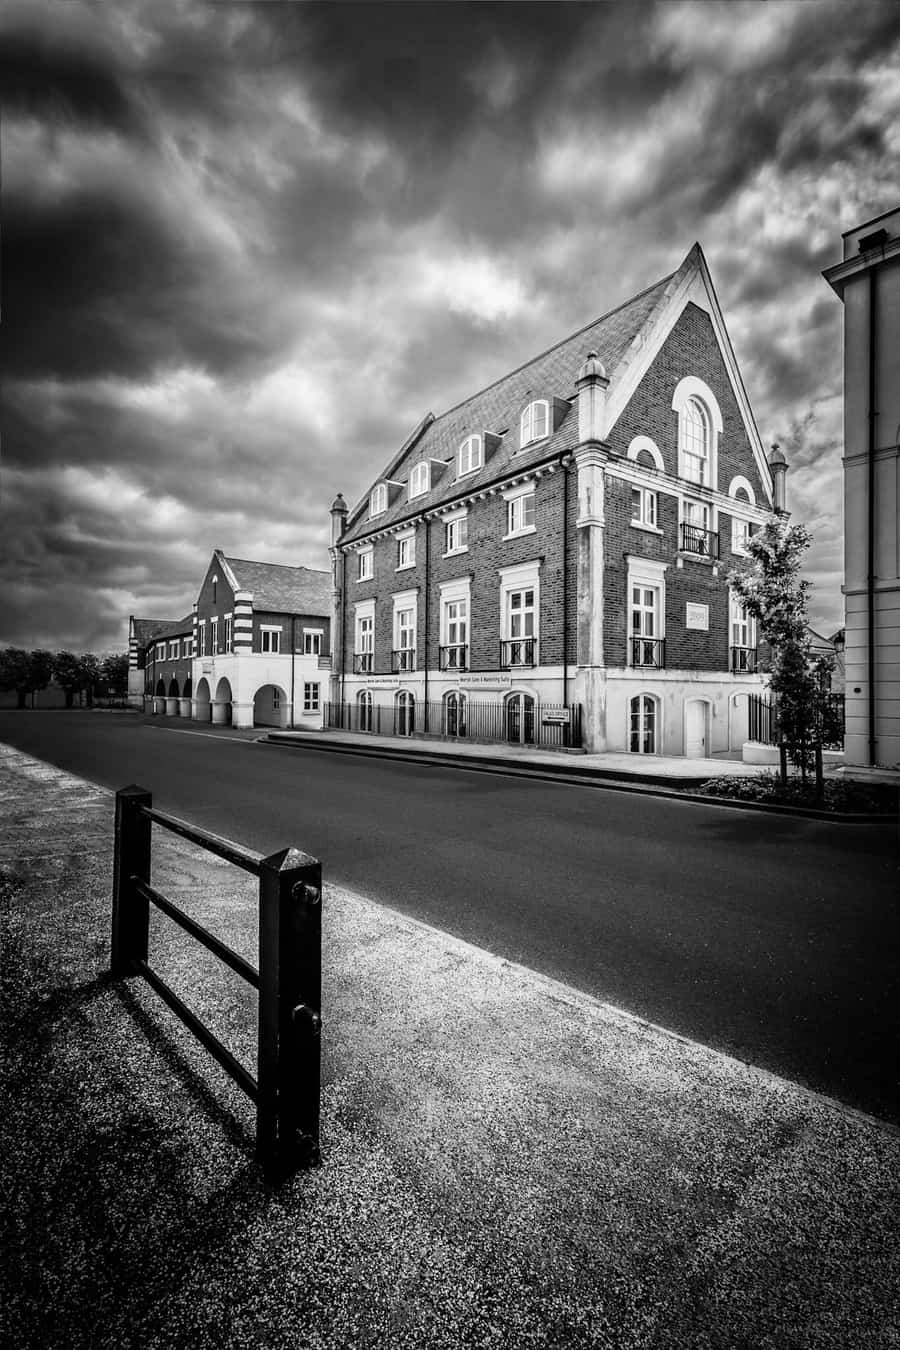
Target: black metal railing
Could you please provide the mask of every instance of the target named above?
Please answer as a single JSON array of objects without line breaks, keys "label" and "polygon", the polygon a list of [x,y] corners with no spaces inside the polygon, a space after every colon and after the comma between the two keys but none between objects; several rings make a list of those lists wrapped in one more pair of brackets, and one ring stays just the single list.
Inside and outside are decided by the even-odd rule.
[{"label": "black metal railing", "polygon": [[[151,793],[134,785],[116,793],[111,972],[117,976],[141,975],[256,1105],[256,1150],[266,1175],[274,1181],[319,1160],[321,989],[321,863],[292,847],[266,857],[153,808]],[[258,970],[150,885],[151,828],[154,823],[184,838],[259,878],[259,966]],[[151,903],[258,991],[257,1078],[253,1076],[149,964],[149,907]]]},{"label": "black metal railing", "polygon": [[534,667],[535,661],[536,639],[532,637],[504,640],[500,641],[500,665],[502,669]]},{"label": "black metal railing", "polygon": [[443,645],[439,647],[439,666],[441,670],[468,670],[468,643]]},{"label": "black metal railing", "polygon": [[[845,732],[845,695],[828,693],[814,700],[810,706],[808,724],[804,729],[810,743],[817,743],[827,749],[839,749],[843,747]],[[781,728],[778,701],[770,696],[749,694],[749,740],[777,746],[781,740]]]},{"label": "black metal railing", "polygon": [[463,695],[425,703],[419,700],[402,708],[393,701],[381,703],[325,703],[324,708],[324,725],[331,729],[387,736],[425,736],[486,743],[518,743],[550,748],[580,748],[583,743],[582,705],[573,703],[567,707],[545,704],[520,696],[497,703],[477,702]]},{"label": "black metal railing", "polygon": [[718,533],[693,524],[683,522],[681,526],[681,547],[682,551],[705,557],[719,558],[719,537]]},{"label": "black metal railing", "polygon": [[636,636],[631,639],[631,666],[638,668],[656,668],[661,669],[665,667],[665,639]]},{"label": "black metal railing", "polygon": [[757,673],[757,649],[753,647],[731,646],[731,671],[738,673]]},{"label": "black metal railing", "polygon": [[416,651],[412,648],[397,649],[392,651],[392,671],[396,673],[412,671],[416,670]]},{"label": "black metal railing", "polygon": [[356,653],[353,657],[353,672],[356,674],[364,674],[373,672],[374,658],[373,652],[366,652],[364,653]]},{"label": "black metal railing", "polygon": [[751,741],[769,745],[777,745],[780,739],[777,703],[763,695],[750,694],[748,700],[748,736]]}]

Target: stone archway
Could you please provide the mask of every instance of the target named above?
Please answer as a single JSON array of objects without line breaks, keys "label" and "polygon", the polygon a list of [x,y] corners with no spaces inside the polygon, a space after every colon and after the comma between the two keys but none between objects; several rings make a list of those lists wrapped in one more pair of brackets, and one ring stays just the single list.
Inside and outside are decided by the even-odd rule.
[{"label": "stone archway", "polygon": [[192,682],[190,674],[184,682],[181,692],[181,696],[179,702],[179,715],[189,719],[192,715]]},{"label": "stone archway", "polygon": [[205,677],[200,679],[195,693],[192,698],[192,714],[195,719],[205,722],[211,721],[211,695],[208,681]]},{"label": "stone archway", "polygon": [[290,707],[286,692],[282,687],[272,684],[262,685],[256,692],[253,701],[253,725],[286,728],[289,724]]},{"label": "stone archway", "polygon": [[165,711],[167,715],[178,715],[180,712],[180,693],[177,679],[173,675],[166,693]]},{"label": "stone archway", "polygon": [[223,677],[218,682],[212,706],[212,722],[216,725],[232,725],[232,707],[233,697],[230,683],[227,678]]}]

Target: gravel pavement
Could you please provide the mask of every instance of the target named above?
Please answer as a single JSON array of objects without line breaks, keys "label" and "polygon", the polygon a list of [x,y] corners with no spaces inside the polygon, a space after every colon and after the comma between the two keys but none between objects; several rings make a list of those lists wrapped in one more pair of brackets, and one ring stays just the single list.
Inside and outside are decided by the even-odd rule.
[{"label": "gravel pavement", "polygon": [[[762,1350],[766,1347],[900,1348],[900,1132],[647,1023],[358,896],[326,886],[324,901],[322,1165],[275,1190],[264,1185],[253,1158],[253,1108],[144,984],[108,978],[113,802],[110,793],[0,745],[0,924],[5,1045],[0,1160],[4,1209],[3,1338],[11,1347],[85,1348],[362,1347],[613,1347],[617,1350]],[[154,827],[154,884],[255,961],[254,881]],[[256,1010],[242,987],[175,928],[153,921],[151,960],[252,1070]]]}]

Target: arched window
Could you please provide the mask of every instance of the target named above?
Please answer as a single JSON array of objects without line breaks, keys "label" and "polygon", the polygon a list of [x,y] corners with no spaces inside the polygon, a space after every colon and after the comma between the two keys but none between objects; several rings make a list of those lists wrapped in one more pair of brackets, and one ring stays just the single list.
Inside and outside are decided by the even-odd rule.
[{"label": "arched window", "polygon": [[632,753],[653,754],[657,753],[658,723],[658,700],[650,694],[639,694],[630,700],[629,748]]},{"label": "arched window", "polygon": [[696,398],[689,398],[679,420],[680,450],[683,476],[691,481],[701,484],[710,484],[710,427],[708,415],[702,403]]},{"label": "arched window", "polygon": [[395,712],[396,734],[402,736],[409,736],[414,732],[415,709],[415,700],[413,694],[408,691],[402,690],[396,695],[395,706]]},{"label": "arched window", "polygon": [[387,485],[383,483],[379,483],[373,490],[370,496],[369,514],[372,516],[383,513],[387,508]]},{"label": "arched window", "polygon": [[549,402],[545,400],[536,400],[529,404],[521,414],[520,425],[520,448],[534,441],[542,439],[548,435],[550,430],[549,415]]},{"label": "arched window", "polygon": [[371,691],[361,691],[357,696],[358,729],[361,731],[372,731],[372,726],[373,697]]},{"label": "arched window", "polygon": [[504,706],[506,739],[513,743],[533,744],[535,740],[535,700],[531,695],[513,692],[506,697]]},{"label": "arched window", "polygon": [[474,471],[483,466],[483,443],[481,435],[471,435],[460,445],[458,459],[458,475],[461,476]]},{"label": "arched window", "polygon": [[444,734],[453,737],[464,737],[467,733],[467,694],[457,691],[451,691],[444,696]]},{"label": "arched window", "polygon": [[428,461],[423,461],[415,466],[411,472],[409,482],[409,497],[413,498],[424,494],[429,490],[430,482],[430,467]]}]

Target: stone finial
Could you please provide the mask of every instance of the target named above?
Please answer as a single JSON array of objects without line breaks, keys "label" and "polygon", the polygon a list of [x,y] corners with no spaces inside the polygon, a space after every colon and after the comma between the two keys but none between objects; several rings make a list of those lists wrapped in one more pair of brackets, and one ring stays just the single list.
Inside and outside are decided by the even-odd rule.
[{"label": "stone finial", "polygon": [[587,355],[579,370],[576,383],[580,384],[583,380],[607,380],[605,368],[599,358],[598,353],[594,350],[590,350]]},{"label": "stone finial", "polygon": [[768,459],[769,466],[773,479],[773,499],[775,511],[781,514],[786,511],[785,496],[785,479],[788,468],[788,464],[778,444],[773,443]]}]

